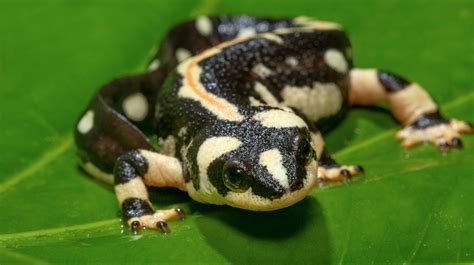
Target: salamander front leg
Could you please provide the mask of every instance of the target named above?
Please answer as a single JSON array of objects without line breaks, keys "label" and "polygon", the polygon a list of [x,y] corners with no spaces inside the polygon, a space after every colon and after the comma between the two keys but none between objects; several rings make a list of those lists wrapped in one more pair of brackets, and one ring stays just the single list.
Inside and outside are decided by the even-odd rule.
[{"label": "salamander front leg", "polygon": [[379,70],[371,69],[353,69],[350,74],[351,80],[351,84],[349,92],[349,102],[353,105],[369,105],[384,102],[388,102],[395,118],[406,127],[397,133],[397,137],[401,142],[402,146],[409,147],[421,142],[430,142],[437,146],[442,151],[447,151],[453,148],[459,148],[463,146],[460,137],[460,133],[469,133],[474,131],[472,126],[468,123],[454,119],[448,119],[442,116],[438,106],[423,88],[418,84],[409,82],[401,77],[391,73]]},{"label": "salamander front leg", "polygon": [[347,180],[351,180],[353,176],[364,173],[363,167],[359,165],[341,165],[334,160],[327,152],[321,133],[315,130],[310,133],[312,140],[313,148],[316,152],[319,163],[318,172],[318,178],[320,183],[329,182],[339,182]]},{"label": "salamander front leg", "polygon": [[177,219],[182,219],[186,216],[184,212],[181,208],[176,208],[154,211],[151,204],[145,184],[160,186],[172,186],[184,189],[184,180],[182,174],[182,170],[181,163],[175,158],[144,150],[133,150],[119,157],[116,163],[114,171],[115,183],[115,190],[117,198],[121,207],[123,218],[134,232],[144,227],[152,229],[157,229],[166,234],[170,231],[166,221]]}]

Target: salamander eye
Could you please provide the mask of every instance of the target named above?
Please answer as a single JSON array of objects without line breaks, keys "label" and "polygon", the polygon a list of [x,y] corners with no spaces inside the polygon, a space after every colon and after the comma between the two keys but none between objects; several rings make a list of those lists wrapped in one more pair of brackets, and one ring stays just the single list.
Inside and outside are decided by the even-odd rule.
[{"label": "salamander eye", "polygon": [[232,162],[226,162],[223,169],[223,181],[225,186],[232,191],[240,193],[244,192],[248,190],[250,186],[248,174],[246,174],[246,169],[236,163]]},{"label": "salamander eye", "polygon": [[296,157],[298,161],[304,161],[304,164],[307,165],[314,159],[315,155],[314,149],[312,148],[310,140],[309,135],[305,133],[304,136],[297,137],[295,140]]},{"label": "salamander eye", "polygon": [[301,157],[301,160],[305,161],[305,165],[309,164],[313,159],[314,157],[314,151],[310,143],[306,138],[305,140],[301,146],[300,145],[300,149],[299,153]]}]

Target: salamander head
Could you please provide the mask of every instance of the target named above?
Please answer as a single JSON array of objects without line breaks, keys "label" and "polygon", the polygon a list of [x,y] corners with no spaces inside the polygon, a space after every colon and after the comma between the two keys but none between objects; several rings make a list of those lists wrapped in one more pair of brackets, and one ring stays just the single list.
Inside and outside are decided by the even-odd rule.
[{"label": "salamander head", "polygon": [[303,199],[311,189],[315,186],[317,177],[317,162],[313,143],[306,123],[299,117],[291,112],[278,109],[267,109],[256,112],[249,118],[239,124],[229,123],[218,125],[214,124],[211,128],[197,134],[187,150],[185,162],[190,180],[187,184],[187,189],[191,197],[200,202],[216,204],[225,204],[239,208],[261,211],[275,210],[289,206]]}]

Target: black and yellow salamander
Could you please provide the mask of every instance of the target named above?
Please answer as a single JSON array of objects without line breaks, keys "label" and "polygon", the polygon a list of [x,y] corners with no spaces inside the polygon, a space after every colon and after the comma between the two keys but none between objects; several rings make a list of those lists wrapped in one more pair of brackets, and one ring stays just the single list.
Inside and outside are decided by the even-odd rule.
[{"label": "black and yellow salamander", "polygon": [[[373,69],[353,68],[351,42],[339,24],[303,17],[278,19],[243,16],[203,16],[176,26],[169,31],[156,54],[151,61],[147,73],[115,79],[99,89],[79,118],[75,130],[75,137],[82,168],[93,176],[115,185],[115,192],[125,221],[135,231],[144,227],[169,232],[167,221],[185,217],[182,209],[153,210],[146,186],[175,187],[187,192],[194,200],[204,203],[223,204],[254,211],[269,211],[289,206],[301,200],[319,183],[330,181],[343,181],[363,171],[362,167],[341,165],[334,161],[326,151],[320,130],[337,122],[351,105],[368,105],[387,102],[394,116],[405,127],[396,134],[405,148],[426,141],[433,143],[443,151],[461,147],[460,132],[473,132],[472,126],[462,121],[443,117],[438,106],[421,86],[389,72]],[[159,140],[159,150],[150,138],[155,137]]]}]

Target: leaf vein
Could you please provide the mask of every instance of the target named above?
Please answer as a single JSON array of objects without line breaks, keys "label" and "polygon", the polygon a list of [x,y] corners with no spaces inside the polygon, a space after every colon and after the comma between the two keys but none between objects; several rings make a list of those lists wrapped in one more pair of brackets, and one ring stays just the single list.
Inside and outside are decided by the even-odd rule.
[{"label": "leaf vein", "polygon": [[68,134],[67,136],[63,137],[63,140],[59,144],[45,152],[41,157],[31,164],[19,172],[6,178],[7,180],[0,184],[0,194],[2,194],[6,191],[14,186],[29,176],[42,169],[48,164],[64,153],[72,144],[73,140],[72,141],[72,136]]},{"label": "leaf vein", "polygon": [[74,225],[63,227],[59,227],[47,229],[34,230],[25,232],[16,233],[0,235],[0,244],[11,240],[17,240],[26,239],[34,237],[41,237],[54,235],[73,232],[96,229],[101,227],[108,226],[112,225],[112,224],[120,222],[116,217],[115,219],[111,219],[105,220],[89,223],[84,224]]}]

